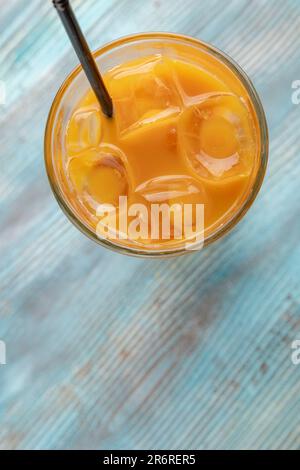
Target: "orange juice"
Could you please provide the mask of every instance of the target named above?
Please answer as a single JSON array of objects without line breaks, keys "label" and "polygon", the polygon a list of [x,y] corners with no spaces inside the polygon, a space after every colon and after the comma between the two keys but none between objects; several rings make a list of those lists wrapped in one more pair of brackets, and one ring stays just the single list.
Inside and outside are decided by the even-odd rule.
[{"label": "orange juice", "polygon": [[[260,165],[261,134],[257,115],[248,91],[237,75],[220,58],[198,49],[190,51],[187,59],[180,43],[172,45],[177,55],[170,54],[162,41],[156,53],[142,55],[109,68],[104,75],[104,80],[114,104],[114,114],[112,120],[104,116],[93,92],[89,90],[77,101],[68,117],[64,135],[63,149],[56,157],[61,189],[76,218],[100,238],[108,238],[117,245],[149,251],[174,249],[182,247],[187,240],[185,229],[182,225],[185,219],[176,217],[176,212],[188,205],[192,207],[200,204],[203,208],[203,220],[202,233],[204,240],[224,226],[243,206],[254,186]],[[127,230],[131,214],[126,214],[127,225],[124,225],[123,212],[133,205],[144,206],[151,215],[152,205],[170,207],[168,237],[164,236],[162,229],[145,212],[136,210],[134,214],[135,229],[140,223],[149,227],[147,234],[136,229],[134,238]],[[190,220],[191,234],[195,236],[195,212]],[[108,237],[107,221],[114,219],[113,228]],[[126,198],[126,207],[119,202]]]}]

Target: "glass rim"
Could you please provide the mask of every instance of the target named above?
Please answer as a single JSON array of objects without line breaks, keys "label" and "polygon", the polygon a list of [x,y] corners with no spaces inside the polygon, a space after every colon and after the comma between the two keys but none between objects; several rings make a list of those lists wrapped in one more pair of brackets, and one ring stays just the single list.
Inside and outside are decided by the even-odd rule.
[{"label": "glass rim", "polygon": [[[268,130],[265,114],[261,101],[251,80],[239,64],[226,53],[214,46],[199,39],[187,35],[168,32],[147,32],[127,35],[105,44],[92,52],[95,58],[121,46],[139,41],[161,39],[182,41],[186,44],[204,48],[229,67],[246,89],[257,117],[260,136],[259,164],[253,185],[244,201],[226,222],[210,234],[204,238],[203,247],[208,245],[226,235],[244,216],[254,201],[260,189],[265,175],[268,158],[268,149],[269,145]],[[53,123],[56,116],[57,109],[63,98],[65,92],[76,77],[83,70],[79,63],[67,76],[58,90],[51,105],[47,120],[44,138],[44,156],[47,175],[53,193],[59,205],[65,214],[80,231],[98,244],[117,252],[133,256],[153,258],[164,257],[171,257],[196,252],[202,250],[189,250],[184,246],[178,248],[154,250],[145,249],[116,244],[108,239],[100,238],[76,216],[75,212],[68,203],[59,186],[49,172],[49,161],[53,168],[51,141],[52,137]]]}]

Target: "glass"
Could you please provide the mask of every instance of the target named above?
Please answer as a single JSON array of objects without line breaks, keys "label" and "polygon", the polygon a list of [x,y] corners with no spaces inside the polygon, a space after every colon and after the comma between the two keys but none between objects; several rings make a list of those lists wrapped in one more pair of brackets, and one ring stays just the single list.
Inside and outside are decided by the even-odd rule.
[{"label": "glass", "polygon": [[[240,67],[229,57],[214,47],[196,39],[181,35],[166,33],[145,33],[122,38],[102,47],[96,51],[94,55],[102,73],[109,71],[110,69],[127,61],[152,54],[163,53],[169,57],[176,58],[176,44],[180,44],[181,58],[188,61],[195,61],[195,51],[198,50],[216,58],[224,64],[239,81],[247,93],[250,103],[253,108],[259,132],[258,141],[259,147],[257,172],[252,186],[247,193],[242,203],[236,210],[231,212],[225,221],[205,236],[204,245],[207,245],[223,236],[236,225],[239,220],[243,217],[253,202],[261,186],[266,169],[268,154],[268,134],[265,116],[260,100],[250,80]],[[96,233],[82,220],[78,216],[75,209],[76,201],[66,194],[61,183],[61,169],[58,163],[65,152],[65,138],[68,122],[76,105],[89,89],[89,85],[80,65],[69,75],[59,90],[53,102],[48,119],[45,134],[45,160],[48,177],[54,194],[61,208],[72,222],[86,235],[98,243],[113,250],[130,255],[152,257],[165,257],[185,254],[191,252],[184,247],[172,249],[161,249],[157,251],[119,245],[108,239],[100,239]]]}]

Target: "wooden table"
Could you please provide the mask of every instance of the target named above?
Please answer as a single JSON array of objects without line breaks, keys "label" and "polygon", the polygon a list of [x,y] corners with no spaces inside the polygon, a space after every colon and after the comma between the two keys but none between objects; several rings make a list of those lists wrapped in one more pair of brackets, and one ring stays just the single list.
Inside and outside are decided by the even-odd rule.
[{"label": "wooden table", "polygon": [[6,343],[7,364],[0,366],[0,448],[98,448],[121,449],[300,448],[300,367],[291,363],[292,341],[300,336],[300,138],[300,106],[292,103],[292,82],[300,79],[300,0],[209,0],[104,0],[72,1],[93,49],[121,35],[139,31],[160,30],[185,33],[213,43],[236,59],[251,77],[262,99],[267,115],[271,140],[268,172],[261,192],[247,216],[229,236],[198,254],[164,261],[135,259],[110,252],[88,240],[63,215],[53,197],[46,177],[43,158],[43,133],[49,108],[59,85],[77,62],[50,0],[11,0],[0,4],[0,80],[7,93],[0,106],[0,244],[0,339]]}]

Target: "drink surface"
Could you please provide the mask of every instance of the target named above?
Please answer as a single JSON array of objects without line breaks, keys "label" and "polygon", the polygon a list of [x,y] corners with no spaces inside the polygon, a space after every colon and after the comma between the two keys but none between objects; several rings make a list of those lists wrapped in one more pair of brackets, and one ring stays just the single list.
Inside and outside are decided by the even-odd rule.
[{"label": "drink surface", "polygon": [[[251,191],[259,163],[259,134],[256,116],[250,99],[241,83],[226,65],[205,53],[198,53],[194,61],[188,61],[162,54],[149,55],[114,67],[105,74],[104,79],[114,103],[114,117],[110,120],[103,115],[92,91],[83,96],[71,113],[65,137],[65,150],[61,160],[61,172],[65,194],[80,220],[101,237],[110,238],[120,245],[143,248],[148,250],[181,246],[187,239],[184,223],[184,206],[191,204],[204,206],[204,237],[214,232],[237,212]],[[171,208],[169,236],[164,236],[162,227],[154,227],[150,217],[152,206],[166,204]],[[120,219],[123,212],[135,204],[140,204],[147,208],[149,217],[141,210],[130,213],[127,222],[134,221],[136,229],[134,238]],[[197,230],[194,210],[190,223],[190,233]],[[107,223],[111,219],[113,228],[108,236]],[[146,235],[139,229],[147,225],[149,229]],[[183,217],[177,218],[176,213],[182,210]],[[126,207],[121,197],[126,195]]]}]

